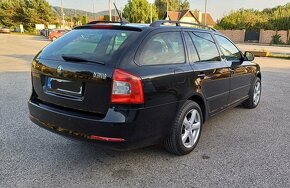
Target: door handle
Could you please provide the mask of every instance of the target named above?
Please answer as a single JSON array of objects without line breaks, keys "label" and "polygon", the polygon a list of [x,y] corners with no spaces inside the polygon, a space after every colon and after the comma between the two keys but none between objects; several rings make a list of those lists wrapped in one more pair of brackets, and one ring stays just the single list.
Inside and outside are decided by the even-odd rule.
[{"label": "door handle", "polygon": [[198,77],[203,78],[206,76],[204,73],[200,73],[202,74],[198,74]]}]

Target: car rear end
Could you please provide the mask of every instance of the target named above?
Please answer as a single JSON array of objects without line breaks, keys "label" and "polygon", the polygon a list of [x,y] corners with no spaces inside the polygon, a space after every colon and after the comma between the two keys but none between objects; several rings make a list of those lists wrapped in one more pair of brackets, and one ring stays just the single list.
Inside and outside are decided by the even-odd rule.
[{"label": "car rear end", "polygon": [[54,38],[57,31],[55,30],[53,30],[53,32],[52,30],[48,36],[49,40],[51,40],[52,42],[53,36]]},{"label": "car rear end", "polygon": [[30,119],[38,125],[49,130],[66,136],[95,141],[116,149],[126,149],[149,145],[157,141],[159,137],[147,131],[150,127],[147,121],[154,117],[150,114],[150,110],[144,108],[144,96],[142,80],[139,76],[125,70],[118,68],[119,61],[131,61],[130,59],[137,49],[136,43],[142,39],[141,35],[142,29],[134,27],[130,27],[117,25],[100,25],[98,24],[79,27],[70,32],[58,40],[52,43],[43,50],[37,55],[32,63],[32,81],[33,89],[31,97],[29,101]]},{"label": "car rear end", "polygon": [[11,31],[10,28],[6,27],[2,27],[1,29],[0,27],[0,33],[10,34]]}]

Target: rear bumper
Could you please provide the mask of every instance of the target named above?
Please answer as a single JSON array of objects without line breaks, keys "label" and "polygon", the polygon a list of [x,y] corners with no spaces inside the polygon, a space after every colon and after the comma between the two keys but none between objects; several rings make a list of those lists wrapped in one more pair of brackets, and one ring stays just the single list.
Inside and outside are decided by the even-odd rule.
[{"label": "rear bumper", "polygon": [[[98,117],[91,115],[82,114],[74,112],[70,112],[40,103],[33,101],[29,101],[28,103],[30,114],[30,119],[36,124],[48,130],[59,134],[65,136],[92,141],[102,144],[102,145],[113,149],[124,150],[132,149],[156,144],[162,141],[169,131],[176,114],[177,109],[177,103],[144,109],[124,110],[109,109],[105,117]],[[124,141],[117,142],[111,141],[97,141],[90,138],[94,135],[95,136],[109,138],[117,138],[124,139]]]}]

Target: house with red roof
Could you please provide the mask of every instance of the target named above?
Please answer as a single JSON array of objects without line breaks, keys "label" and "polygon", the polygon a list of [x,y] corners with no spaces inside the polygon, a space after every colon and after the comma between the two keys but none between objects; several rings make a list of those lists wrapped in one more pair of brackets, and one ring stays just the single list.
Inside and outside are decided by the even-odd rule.
[{"label": "house with red roof", "polygon": [[[204,25],[211,26],[209,27],[213,27],[217,24],[216,23],[213,19],[211,15],[212,14],[207,13],[203,13],[200,11],[195,11],[194,13],[195,17],[200,21],[198,22]],[[205,22],[205,18],[206,20],[206,25]]]},{"label": "house with red roof", "polygon": [[194,23],[196,23],[205,25],[205,17],[206,19],[206,25],[211,26],[209,27],[214,27],[216,24],[212,17],[209,13],[203,13],[199,11],[194,11],[194,12],[188,9],[187,10],[175,11],[169,11],[164,15],[163,19],[170,20]]}]

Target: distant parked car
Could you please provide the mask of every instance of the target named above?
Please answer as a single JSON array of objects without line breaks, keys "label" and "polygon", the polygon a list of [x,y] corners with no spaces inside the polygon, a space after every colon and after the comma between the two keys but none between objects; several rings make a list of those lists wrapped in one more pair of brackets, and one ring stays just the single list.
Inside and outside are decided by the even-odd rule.
[{"label": "distant parked car", "polygon": [[0,29],[0,33],[10,33],[11,32],[9,28],[7,27],[3,27],[1,28]]},{"label": "distant parked car", "polygon": [[52,42],[53,41],[60,37],[70,31],[68,30],[55,30],[53,31],[49,34],[49,38]]},{"label": "distant parked car", "polygon": [[45,36],[47,36],[47,29],[43,29],[40,31],[40,35]]},{"label": "distant parked car", "polygon": [[15,28],[11,31],[14,32],[20,32],[22,31],[18,28]]},{"label": "distant parked car", "polygon": [[49,38],[50,34],[55,30],[53,29],[49,29],[48,28],[46,37]]},{"label": "distant parked car", "polygon": [[50,34],[55,30],[52,29],[44,29],[40,31],[40,35],[45,37],[49,38]]}]

